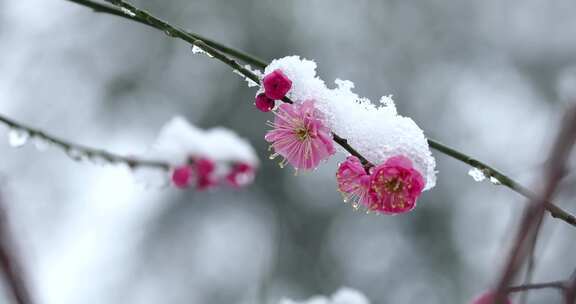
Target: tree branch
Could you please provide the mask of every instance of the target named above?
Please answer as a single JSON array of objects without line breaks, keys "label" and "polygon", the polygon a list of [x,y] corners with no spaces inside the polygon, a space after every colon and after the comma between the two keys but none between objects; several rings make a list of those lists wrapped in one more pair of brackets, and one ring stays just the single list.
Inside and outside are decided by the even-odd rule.
[{"label": "tree branch", "polygon": [[504,300],[506,288],[514,279],[518,270],[524,261],[530,249],[531,240],[535,240],[540,229],[547,203],[551,201],[567,169],[566,165],[576,140],[576,104],[567,111],[554,145],[550,154],[547,165],[543,173],[543,186],[540,194],[530,200],[529,205],[526,207],[518,229],[515,241],[508,255],[507,262],[503,268],[495,290],[496,294],[494,303],[500,303]]},{"label": "tree branch", "polygon": [[124,156],[108,152],[104,150],[89,147],[73,143],[46,133],[38,129],[27,126],[14,120],[8,118],[0,114],[0,123],[4,124],[13,129],[26,132],[30,138],[38,138],[43,140],[52,145],[62,149],[71,157],[77,160],[80,158],[95,159],[103,160],[111,164],[120,163],[125,163],[129,168],[144,167],[149,167],[167,170],[171,167],[169,163],[163,161],[138,159],[130,156]]},{"label": "tree branch", "polygon": [[562,290],[563,292],[565,283],[564,281],[552,281],[554,282],[539,283],[527,284],[516,286],[510,287],[506,289],[506,292],[509,293],[524,292],[530,290],[541,289],[545,289],[549,288]]},{"label": "tree branch", "polygon": [[[225,56],[227,54],[252,65],[259,68],[265,68],[267,63],[257,58],[243,52],[234,49],[202,36],[174,27],[144,11],[140,10],[129,4],[123,1],[113,0],[105,0],[132,13],[130,15],[120,9],[90,0],[67,0],[81,5],[89,7],[98,12],[107,13],[147,25],[164,32],[173,37],[179,38],[202,49],[219,60],[236,70],[257,83],[259,83],[258,77],[248,70],[241,66],[235,61]],[[481,170],[490,177],[496,178],[503,185],[523,196],[530,199],[535,198],[535,194],[496,169],[476,159],[437,141],[429,138],[428,141],[430,147],[444,154]],[[544,207],[550,212],[552,217],[557,218],[566,222],[573,226],[576,226],[576,218],[572,215],[548,201]],[[334,140],[351,154],[356,156],[362,161],[365,166],[370,166],[370,163],[356,151],[348,145],[345,139],[333,134]]]},{"label": "tree branch", "polygon": [[22,304],[33,304],[28,288],[24,279],[19,258],[14,247],[10,234],[9,224],[8,223],[6,210],[3,204],[2,198],[0,196],[0,268],[6,280],[7,286],[11,293],[15,303]]}]

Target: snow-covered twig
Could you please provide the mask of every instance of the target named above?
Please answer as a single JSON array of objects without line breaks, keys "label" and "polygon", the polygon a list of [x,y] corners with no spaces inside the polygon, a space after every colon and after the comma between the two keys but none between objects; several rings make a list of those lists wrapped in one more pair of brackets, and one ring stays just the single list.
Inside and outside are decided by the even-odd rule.
[{"label": "snow-covered twig", "polygon": [[[123,9],[119,9],[90,0],[67,0],[91,8],[98,12],[106,13],[118,16],[153,27],[173,37],[179,38],[195,46],[200,48],[210,55],[228,65],[246,77],[258,83],[259,79],[253,72],[240,65],[234,60],[224,55],[227,54],[245,62],[252,64],[256,67],[263,68],[267,66],[265,62],[245,53],[229,47],[207,38],[175,27],[131,5],[124,1],[114,0],[105,0]],[[499,181],[499,183],[527,198],[533,199],[537,196],[531,191],[524,187],[495,168],[470,156],[433,139],[427,139],[430,147],[453,158],[461,161],[473,167],[480,169],[487,177],[491,177]],[[576,218],[572,215],[548,201],[544,207],[550,212],[551,216],[564,221],[576,227]],[[370,163],[352,147],[348,143],[346,139],[334,134],[333,139],[351,154],[359,158],[365,165]],[[284,102],[291,102],[288,98]]]},{"label": "snow-covered twig", "polygon": [[84,159],[113,164],[121,163],[126,165],[131,168],[142,167],[150,167],[165,170],[170,170],[170,164],[164,161],[140,159],[130,156],[125,156],[112,153],[104,150],[88,147],[65,140],[49,134],[41,130],[23,124],[0,114],[0,123],[4,124],[11,128],[13,132],[18,132],[26,139],[31,139],[42,140],[46,144],[57,147],[63,150],[67,155],[76,160]]}]

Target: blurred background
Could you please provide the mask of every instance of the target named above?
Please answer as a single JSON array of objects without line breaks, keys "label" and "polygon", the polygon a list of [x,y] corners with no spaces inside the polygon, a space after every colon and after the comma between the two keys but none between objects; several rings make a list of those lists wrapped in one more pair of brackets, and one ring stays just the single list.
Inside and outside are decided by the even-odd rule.
[{"label": "blurred background", "polygon": [[[41,304],[106,303],[274,303],[283,296],[301,300],[316,294],[331,294],[342,285],[357,288],[375,303],[463,303],[490,286],[496,277],[525,200],[507,189],[471,179],[466,165],[437,153],[439,185],[424,194],[414,212],[399,216],[366,215],[343,203],[335,186],[335,167],[342,154],[312,173],[295,176],[290,168],[280,169],[269,157],[263,136],[270,116],[256,111],[252,104],[255,91],[222,63],[191,52],[190,46],[150,28],[61,0],[0,0],[0,113],[69,140],[123,154],[137,154],[146,151],[162,124],[177,113],[201,127],[226,126],[252,142],[263,161],[254,185],[241,191],[224,190],[201,193],[170,188],[148,189],[135,182],[132,172],[123,167],[104,167],[73,161],[58,149],[39,151],[31,143],[17,150],[0,142],[0,188],[35,300]],[[494,165],[524,184],[537,187],[545,156],[567,102],[576,95],[576,2],[572,0],[472,1],[444,0],[421,1],[265,0],[226,1],[140,0],[133,3],[170,22],[268,60],[294,54],[317,61],[320,75],[330,86],[335,78],[354,80],[358,94],[375,100],[392,93],[401,114],[411,116],[430,136]],[[547,216],[537,251],[536,281],[565,279],[576,265],[576,229]],[[571,174],[556,202],[575,214],[574,194],[576,175]],[[528,303],[560,303],[560,297],[554,290],[531,292]],[[9,131],[1,126],[0,136]]]}]

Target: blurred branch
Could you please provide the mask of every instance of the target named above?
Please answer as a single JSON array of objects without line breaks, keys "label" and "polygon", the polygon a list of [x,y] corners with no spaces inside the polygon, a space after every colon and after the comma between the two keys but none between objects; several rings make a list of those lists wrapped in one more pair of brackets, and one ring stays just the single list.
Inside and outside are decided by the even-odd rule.
[{"label": "blurred branch", "polygon": [[576,269],[572,274],[570,280],[565,283],[565,303],[568,304],[575,304],[576,302]]},{"label": "blurred branch", "polygon": [[516,293],[520,292],[524,294],[528,291],[532,290],[543,289],[556,289],[561,292],[565,298],[565,304],[576,304],[576,270],[569,279],[564,281],[555,281],[542,283],[526,284],[517,286],[509,287],[505,289],[504,293]]},{"label": "blurred branch", "polygon": [[543,187],[540,195],[535,196],[529,203],[525,210],[518,229],[515,241],[508,255],[507,262],[503,268],[500,278],[496,286],[496,292],[495,303],[500,303],[504,300],[506,288],[514,279],[520,267],[524,261],[529,251],[532,241],[536,239],[541,226],[547,202],[551,201],[567,169],[566,165],[576,140],[576,104],[567,111],[559,133],[548,159],[548,164],[543,173]]},{"label": "blurred branch", "polygon": [[7,213],[0,196],[0,269],[7,283],[8,288],[12,294],[13,300],[19,304],[31,304],[33,303],[22,273],[20,261],[14,247],[9,231],[10,231],[7,219]]},{"label": "blurred branch", "polygon": [[27,136],[32,139],[35,138],[43,140],[47,143],[60,148],[72,158],[77,160],[84,158],[95,160],[102,160],[112,164],[117,163],[125,163],[129,168],[142,167],[151,167],[165,170],[169,170],[170,164],[162,161],[138,159],[130,156],[124,156],[111,153],[104,150],[88,147],[70,142],[52,135],[46,133],[38,129],[30,127],[6,117],[0,113],[0,123],[4,124],[11,128],[22,132],[26,132]]},{"label": "blurred branch", "polygon": [[[528,252],[528,258],[525,275],[523,280],[524,284],[529,285],[532,280],[536,262],[536,248],[539,234],[535,234],[530,241]],[[522,293],[519,300],[519,304],[525,304],[527,300],[528,296],[528,291],[523,293]]]},{"label": "blurred branch", "polygon": [[564,291],[565,283],[567,282],[563,281],[555,281],[551,282],[528,284],[510,287],[506,289],[506,293],[525,292],[530,290],[541,289],[545,289],[549,288],[554,289],[558,289],[562,291]]},{"label": "blurred branch", "polygon": [[[105,0],[124,9],[119,9],[90,0],[67,0],[93,9],[98,12],[107,13],[141,23],[157,29],[173,37],[179,38],[202,49],[208,53],[241,73],[246,77],[259,84],[259,79],[255,74],[241,66],[235,61],[225,56],[227,54],[251,64],[259,68],[265,68],[267,63],[250,55],[223,45],[205,37],[174,27],[142,10],[138,9],[124,1],[114,0]],[[522,195],[527,198],[532,199],[536,197],[533,193],[498,170],[476,159],[457,150],[432,139],[428,139],[429,146],[438,151],[451,157],[483,171],[487,176],[496,178],[501,184]],[[576,227],[576,218],[572,215],[550,202],[546,202],[545,207],[550,213],[552,217],[560,219]],[[333,134],[334,141],[343,147],[351,154],[359,158],[365,166],[370,166],[370,163],[348,144],[345,139]],[[283,101],[291,103],[286,97]]]}]

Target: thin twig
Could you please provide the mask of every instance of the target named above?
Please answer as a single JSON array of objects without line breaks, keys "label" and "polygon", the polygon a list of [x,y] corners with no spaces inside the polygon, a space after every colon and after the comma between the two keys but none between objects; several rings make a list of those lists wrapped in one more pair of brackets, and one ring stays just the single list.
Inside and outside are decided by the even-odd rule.
[{"label": "thin twig", "polygon": [[[209,55],[222,62],[249,79],[260,85],[260,78],[250,70],[240,64],[235,60],[227,56],[222,52],[211,46],[203,40],[199,39],[199,35],[190,33],[178,27],[172,25],[124,1],[118,0],[104,0],[121,8],[119,12],[112,13],[117,16],[124,16],[128,19],[147,24],[157,29],[162,31],[167,35],[172,37],[179,38],[201,49]],[[347,141],[336,134],[332,133],[334,140],[337,143],[352,155],[357,156],[366,167],[372,166],[369,161],[347,143]],[[75,3],[89,6],[93,9],[98,9],[98,11],[107,13],[111,11],[110,7],[103,5],[99,5],[95,2],[84,0],[68,0]],[[241,55],[243,59],[249,57],[252,62],[258,60],[240,52],[236,52],[235,55]],[[294,103],[286,97],[282,100],[287,103]],[[212,43],[220,49],[223,45]],[[258,62],[259,65],[264,63]],[[227,48],[228,52],[231,49]]]},{"label": "thin twig", "polygon": [[[92,8],[96,12],[105,13],[128,19],[163,31],[163,28],[155,24],[150,22],[141,16],[137,15],[132,16],[121,10],[116,8],[116,7],[88,0],[67,0],[75,3]],[[264,61],[251,55],[226,46],[220,43],[202,35],[188,31],[185,31],[188,35],[205,42],[208,45],[224,53],[232,56],[245,62],[259,67],[266,66]]]},{"label": "thin twig", "polygon": [[530,290],[541,289],[545,289],[550,288],[555,289],[564,290],[565,281],[553,281],[553,282],[525,284],[517,286],[506,288],[506,292],[508,293],[525,292]]},{"label": "thin twig", "polygon": [[568,281],[566,282],[564,286],[565,290],[565,303],[568,304],[575,304],[576,302],[576,270],[575,270]]},{"label": "thin twig", "polygon": [[[523,281],[525,285],[529,285],[532,280],[535,268],[536,260],[536,250],[538,239],[539,234],[535,234],[531,240],[530,239],[530,244],[528,250],[528,255],[527,253],[528,258],[525,275]],[[518,304],[525,304],[527,300],[529,294],[528,290],[521,294],[518,300]]]},{"label": "thin twig", "polygon": [[166,170],[170,170],[170,164],[164,161],[139,159],[131,156],[124,156],[112,153],[104,150],[92,148],[71,142],[57,137],[35,128],[26,125],[4,116],[0,114],[0,122],[15,130],[22,132],[26,132],[27,136],[31,139],[37,138],[42,140],[49,144],[60,148],[72,158],[77,160],[84,159],[107,162],[111,164],[120,163],[126,164],[129,168],[144,167],[151,167]]},{"label": "thin twig", "polygon": [[[179,38],[201,48],[205,51],[238,71],[255,82],[258,77],[248,70],[241,66],[235,61],[224,56],[220,52],[224,53],[251,64],[259,68],[264,68],[268,65],[263,61],[243,52],[239,51],[197,34],[180,29],[178,29],[159,19],[122,1],[108,1],[125,9],[125,11],[90,0],[66,0],[91,8],[97,12],[107,13],[150,26],[164,32],[173,37]],[[487,176],[496,178],[503,185],[523,196],[530,199],[534,199],[535,195],[530,191],[521,185],[505,175],[498,170],[482,162],[455,149],[432,139],[428,139],[429,146],[438,151],[451,157],[483,171]],[[572,215],[550,202],[545,205],[552,217],[565,221],[571,225],[576,226],[576,218]],[[362,161],[364,165],[369,166],[369,162],[356,151],[348,145],[345,139],[334,134],[333,138],[338,144],[342,146],[350,153],[356,156]]]},{"label": "thin twig", "polygon": [[14,302],[20,304],[32,304],[33,302],[28,288],[24,279],[20,260],[16,252],[10,233],[9,225],[7,219],[7,212],[3,204],[2,198],[0,196],[0,269],[6,281],[8,289],[9,289],[12,295]]},{"label": "thin twig", "polygon": [[504,300],[506,288],[514,279],[518,270],[526,258],[530,244],[530,240],[536,238],[541,226],[546,204],[551,201],[566,170],[566,163],[570,155],[576,140],[576,106],[573,106],[567,111],[562,125],[548,160],[548,164],[543,173],[543,185],[541,194],[530,200],[529,205],[526,207],[518,229],[515,241],[508,255],[507,262],[503,268],[502,272],[495,289],[496,293],[494,303],[500,303]]}]

